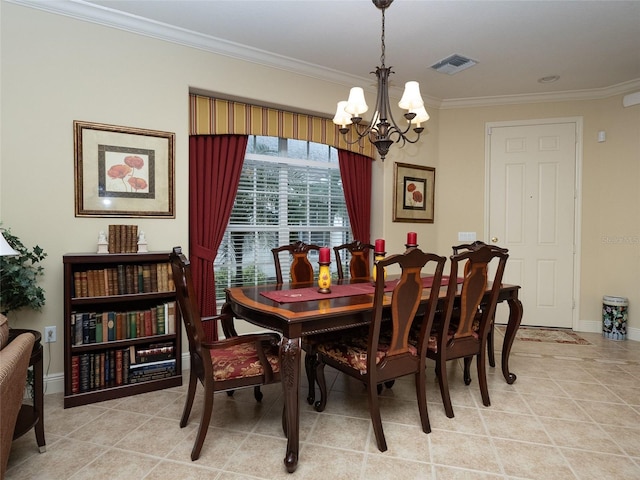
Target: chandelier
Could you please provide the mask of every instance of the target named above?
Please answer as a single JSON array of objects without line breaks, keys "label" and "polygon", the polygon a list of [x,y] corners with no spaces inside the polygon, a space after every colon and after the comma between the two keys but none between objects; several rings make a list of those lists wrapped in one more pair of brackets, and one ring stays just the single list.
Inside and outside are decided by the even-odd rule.
[{"label": "chandelier", "polygon": [[[359,87],[351,88],[348,100],[338,102],[337,109],[333,122],[340,126],[339,130],[347,144],[361,143],[366,137],[375,146],[383,161],[391,145],[402,141],[402,147],[406,143],[416,143],[424,129],[421,124],[429,119],[419,89],[419,84],[415,81],[410,81],[405,84],[405,89],[398,106],[407,111],[404,115],[408,125],[400,127],[390,113],[389,88],[388,80],[392,67],[385,67],[385,11],[394,0],[371,0],[382,13],[381,56],[381,65],[376,68],[375,74],[377,78],[377,95],[374,115],[370,124],[363,124],[361,115],[368,110],[363,89]],[[350,142],[348,135],[351,129],[348,125],[353,125],[356,138]],[[413,125],[414,137],[410,138],[406,135]]]}]

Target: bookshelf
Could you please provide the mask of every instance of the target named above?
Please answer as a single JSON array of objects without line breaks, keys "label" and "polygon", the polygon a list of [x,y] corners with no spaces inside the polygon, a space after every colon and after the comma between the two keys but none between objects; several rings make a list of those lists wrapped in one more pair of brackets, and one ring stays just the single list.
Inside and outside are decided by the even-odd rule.
[{"label": "bookshelf", "polygon": [[64,408],[68,408],[181,385],[181,322],[169,263],[169,252],[150,252],[145,253],[91,254],[67,254],[63,256],[64,280]]}]

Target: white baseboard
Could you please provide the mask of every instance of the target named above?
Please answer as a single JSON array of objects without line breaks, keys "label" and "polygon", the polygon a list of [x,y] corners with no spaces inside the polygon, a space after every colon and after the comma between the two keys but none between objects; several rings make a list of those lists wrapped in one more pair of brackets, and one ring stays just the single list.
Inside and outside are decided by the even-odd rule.
[{"label": "white baseboard", "polygon": [[[580,320],[579,324],[578,331],[579,332],[602,333],[602,325],[601,321]],[[627,339],[629,340],[640,341],[640,329],[636,328],[627,328]]]}]

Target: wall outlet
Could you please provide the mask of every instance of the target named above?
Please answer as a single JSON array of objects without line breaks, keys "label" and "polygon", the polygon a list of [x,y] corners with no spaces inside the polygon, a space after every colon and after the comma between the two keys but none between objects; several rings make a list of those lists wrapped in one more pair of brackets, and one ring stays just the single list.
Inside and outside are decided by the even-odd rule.
[{"label": "wall outlet", "polygon": [[44,339],[45,343],[52,343],[57,341],[56,328],[56,326],[49,326],[44,328]]},{"label": "wall outlet", "polygon": [[476,232],[458,232],[458,241],[468,242],[472,242],[476,241]]}]

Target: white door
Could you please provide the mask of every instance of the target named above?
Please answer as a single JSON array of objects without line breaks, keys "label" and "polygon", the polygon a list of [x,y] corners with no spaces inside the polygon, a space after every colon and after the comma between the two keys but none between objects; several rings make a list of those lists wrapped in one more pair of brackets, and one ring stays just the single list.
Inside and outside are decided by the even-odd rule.
[{"label": "white door", "polygon": [[[488,129],[489,189],[488,195],[489,201],[488,240],[510,251],[503,282],[521,285],[520,296],[524,308],[523,325],[569,328],[573,326],[574,286],[576,151],[577,125],[575,121],[557,123],[493,125]],[[496,319],[497,323],[506,323],[507,313],[502,306]]]}]

